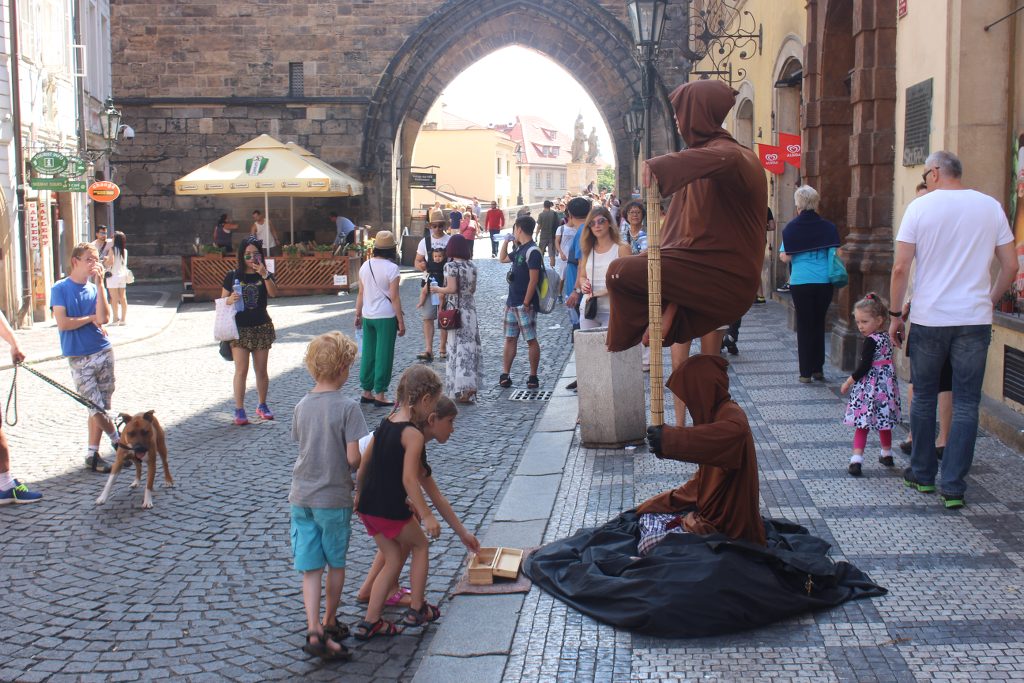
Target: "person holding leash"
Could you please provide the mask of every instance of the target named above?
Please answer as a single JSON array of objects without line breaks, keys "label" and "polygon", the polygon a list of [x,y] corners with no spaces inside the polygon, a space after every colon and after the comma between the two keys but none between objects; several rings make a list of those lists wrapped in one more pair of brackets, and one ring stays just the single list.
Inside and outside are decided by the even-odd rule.
[{"label": "person holding leash", "polygon": [[[0,505],[15,504],[27,504],[37,502],[43,498],[42,494],[30,490],[27,486],[11,476],[9,448],[6,436],[0,428]],[[10,348],[12,362],[16,365],[24,361],[25,356],[20,350],[12,328],[4,315],[0,311],[0,338],[7,342]]]},{"label": "person holding leash", "polygon": [[51,287],[51,307],[58,328],[62,354],[68,358],[76,391],[102,409],[94,408],[88,420],[88,444],[85,465],[94,472],[109,473],[112,465],[99,456],[98,451],[102,433],[106,432],[112,446],[116,450],[119,437],[113,423],[104,411],[110,409],[110,401],[115,387],[113,351],[104,327],[110,320],[104,281],[104,267],[97,248],[91,243],[80,243],[72,250],[70,275]]}]

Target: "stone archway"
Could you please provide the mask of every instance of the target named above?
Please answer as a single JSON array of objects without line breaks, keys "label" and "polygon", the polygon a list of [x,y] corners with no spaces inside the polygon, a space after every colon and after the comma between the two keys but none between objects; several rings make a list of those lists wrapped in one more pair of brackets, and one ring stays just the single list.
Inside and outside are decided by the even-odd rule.
[{"label": "stone archway", "polygon": [[817,188],[822,196],[821,214],[837,224],[844,239],[849,283],[836,297],[838,319],[832,330],[832,363],[846,370],[854,367],[859,337],[850,314],[853,303],[868,290],[887,295],[892,263],[892,239],[896,77],[895,72],[896,7],[890,0],[808,0],[808,37],[805,83],[806,89],[805,181]]},{"label": "stone archway", "polygon": [[[407,225],[409,188],[400,168],[410,159],[420,125],[429,107],[453,77],[486,55],[510,44],[536,49],[572,74],[590,95],[605,119],[614,146],[620,194],[631,190],[634,173],[632,137],[624,130],[623,116],[640,92],[639,72],[628,27],[593,0],[563,0],[555,5],[545,0],[455,0],[423,20],[390,61],[373,94],[364,129],[360,166],[368,189],[366,213],[379,218],[378,225],[392,225],[396,216]],[[656,148],[667,149],[673,139],[674,121],[667,107],[666,89],[659,75],[656,87],[654,132]],[[528,93],[503,93],[500,84],[491,84],[492,94],[497,97],[532,96]]]}]

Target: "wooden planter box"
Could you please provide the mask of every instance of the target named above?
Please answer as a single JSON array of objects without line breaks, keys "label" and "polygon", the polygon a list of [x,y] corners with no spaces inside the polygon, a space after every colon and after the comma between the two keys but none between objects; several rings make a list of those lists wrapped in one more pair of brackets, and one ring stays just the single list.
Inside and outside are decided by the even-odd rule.
[{"label": "wooden planter box", "polygon": [[[340,291],[350,291],[349,259],[345,257],[302,256],[298,257],[277,257],[273,259],[275,266],[275,277],[278,289],[278,296],[302,296],[320,294],[334,294]],[[219,297],[225,275],[237,267],[237,258],[233,255],[229,257],[204,255],[206,256],[182,256],[182,269],[183,283],[191,283],[195,301],[209,301]],[[335,285],[335,276],[342,276],[345,284]]]}]

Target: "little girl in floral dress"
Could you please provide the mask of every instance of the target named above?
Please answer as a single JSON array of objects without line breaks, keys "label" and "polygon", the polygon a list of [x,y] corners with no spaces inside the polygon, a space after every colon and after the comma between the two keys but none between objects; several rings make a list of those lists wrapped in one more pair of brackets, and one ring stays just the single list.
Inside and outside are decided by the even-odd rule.
[{"label": "little girl in floral dress", "polygon": [[853,311],[858,330],[865,338],[858,366],[842,385],[841,390],[843,394],[850,392],[850,398],[843,423],[855,427],[853,449],[848,468],[849,475],[860,476],[862,472],[863,455],[869,429],[878,430],[881,447],[879,463],[889,468],[895,464],[891,453],[892,435],[891,430],[901,419],[900,393],[892,359],[893,349],[888,333],[888,311],[885,304],[876,293],[870,292],[855,304]]}]

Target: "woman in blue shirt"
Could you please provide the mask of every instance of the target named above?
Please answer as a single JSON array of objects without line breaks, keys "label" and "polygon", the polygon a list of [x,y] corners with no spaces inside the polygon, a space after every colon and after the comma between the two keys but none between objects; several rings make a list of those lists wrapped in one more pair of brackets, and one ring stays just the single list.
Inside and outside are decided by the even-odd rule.
[{"label": "woman in blue shirt", "polygon": [[790,290],[796,315],[797,341],[799,364],[799,382],[810,383],[812,379],[824,381],[825,339],[825,321],[833,293],[833,287],[829,280],[829,250],[840,245],[838,230],[834,224],[823,219],[817,213],[820,198],[815,188],[805,185],[795,190],[794,199],[799,215],[786,225],[780,250],[780,260],[791,264]]}]

